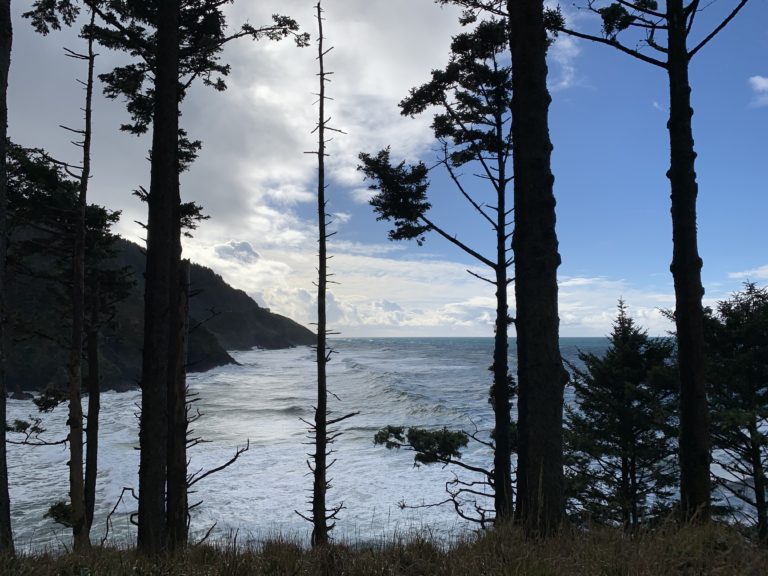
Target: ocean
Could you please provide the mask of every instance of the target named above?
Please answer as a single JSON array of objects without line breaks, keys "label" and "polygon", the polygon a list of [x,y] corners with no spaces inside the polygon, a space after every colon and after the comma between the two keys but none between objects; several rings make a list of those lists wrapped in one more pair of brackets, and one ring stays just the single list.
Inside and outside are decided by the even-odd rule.
[{"label": "ocean", "polygon": [[[328,367],[329,406],[335,416],[360,412],[337,427],[342,434],[333,446],[335,462],[330,471],[329,504],[344,504],[332,537],[351,542],[390,540],[419,533],[447,541],[477,527],[459,519],[451,506],[418,507],[445,500],[445,483],[453,478],[453,470],[434,465],[413,467],[413,453],[373,445],[373,434],[385,425],[478,429],[480,439],[488,436],[493,420],[488,398],[493,340],[489,338],[360,338],[332,340],[335,353]],[[248,440],[251,447],[232,466],[199,482],[190,496],[190,504],[203,501],[192,513],[191,533],[193,542],[213,527],[210,538],[250,543],[280,536],[307,542],[312,527],[295,512],[306,512],[312,484],[306,456],[312,451],[304,420],[312,420],[316,380],[313,350],[307,347],[273,351],[257,350],[232,353],[240,364],[188,376],[189,387],[199,400],[194,405],[203,415],[192,427],[205,442],[190,450],[190,472],[212,468],[225,462]],[[107,516],[113,508],[107,542],[127,545],[134,542],[136,533],[129,520],[138,505],[128,493],[116,507],[123,488],[138,488],[138,392],[105,392],[102,397],[97,498],[92,541],[99,542],[105,534]],[[62,446],[37,447],[9,445],[8,452],[13,527],[18,548],[30,550],[59,549],[70,544],[70,531],[43,517],[51,504],[68,498],[68,450]],[[565,360],[577,362],[578,351],[602,353],[609,342],[604,338],[562,338],[560,347]],[[65,438],[66,405],[43,417],[49,440]],[[488,467],[492,457],[487,447],[471,442],[464,453],[465,461]],[[37,414],[34,404],[27,400],[8,400],[8,421]],[[515,372],[515,341],[510,339],[510,369]]]}]

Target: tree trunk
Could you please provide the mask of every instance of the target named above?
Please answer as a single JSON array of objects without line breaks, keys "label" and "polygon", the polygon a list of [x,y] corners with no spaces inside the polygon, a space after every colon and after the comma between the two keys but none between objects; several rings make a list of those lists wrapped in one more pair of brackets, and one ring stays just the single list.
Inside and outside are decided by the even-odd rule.
[{"label": "tree trunk", "polygon": [[175,377],[171,381],[168,392],[169,414],[168,443],[167,520],[170,550],[185,548],[188,540],[187,452],[187,433],[188,427],[186,395],[186,379],[189,297],[189,280],[190,268],[189,261],[183,261],[179,278],[179,321],[175,350]]},{"label": "tree trunk", "polygon": [[312,512],[313,529],[312,534],[312,546],[321,546],[328,543],[328,533],[326,497],[328,483],[327,476],[327,382],[326,374],[327,354],[326,346],[327,332],[326,304],[327,290],[327,245],[325,183],[325,98],[325,85],[323,21],[321,3],[317,3],[319,76],[320,80],[318,138],[318,198],[317,202],[318,222],[318,291],[317,310],[318,314],[316,360],[317,370],[317,403],[314,422],[315,442]]},{"label": "tree trunk", "polygon": [[100,413],[100,370],[99,347],[99,288],[97,280],[93,288],[90,315],[90,324],[87,330],[88,389],[88,409],[86,435],[85,482],[85,509],[87,525],[89,532],[93,523],[98,464],[99,417]]},{"label": "tree trunk", "polygon": [[[506,205],[506,163],[503,159],[503,152],[500,148],[497,153],[498,161],[498,186],[496,234],[497,238],[497,249],[495,273],[496,293],[496,311],[493,372],[493,406],[495,421],[494,480],[494,504],[497,522],[512,520],[514,511],[514,496],[511,477],[511,456],[510,433],[511,428],[509,367],[508,362],[508,332],[509,322],[508,299],[507,249],[506,245],[508,238],[506,221],[508,217]],[[497,141],[503,138],[503,123],[500,117],[496,121]]]},{"label": "tree trunk", "polygon": [[621,476],[619,485],[620,489],[619,500],[621,509],[622,523],[625,530],[630,528],[632,523],[631,521],[630,502],[631,504],[630,491],[629,464],[627,456],[621,456]]},{"label": "tree trunk", "polygon": [[766,481],[762,458],[762,447],[765,439],[758,429],[757,422],[753,420],[749,425],[750,443],[750,450],[749,459],[753,477],[755,505],[758,522],[758,537],[761,542],[768,540],[768,504],[766,501]]},{"label": "tree trunk", "polygon": [[7,240],[7,169],[6,165],[7,147],[7,122],[8,118],[7,101],[8,75],[10,66],[12,42],[11,0],[0,0],[0,553],[14,554],[14,547],[11,523],[6,444],[6,412],[7,390],[5,375],[5,331],[7,315],[5,309]]},{"label": "tree trunk", "polygon": [[84,552],[90,549],[89,528],[86,511],[83,462],[84,451],[83,440],[83,416],[81,400],[82,372],[82,359],[85,307],[85,251],[87,192],[90,175],[90,156],[92,129],[92,104],[95,56],[93,50],[93,38],[88,39],[88,73],[86,85],[85,123],[82,142],[83,160],[79,185],[78,204],[74,225],[72,263],[72,294],[71,299],[72,313],[71,337],[68,364],[69,414],[68,418],[70,455],[69,472],[72,529],[73,533],[73,547],[75,552]]},{"label": "tree trunk", "polygon": [[709,519],[710,509],[710,455],[709,418],[704,375],[704,352],[701,265],[697,244],[696,202],[698,189],[694,164],[696,158],[691,122],[693,111],[691,107],[688,73],[688,53],[686,47],[686,25],[682,0],[670,0],[667,5],[669,33],[668,69],[670,92],[670,113],[668,125],[670,137],[671,163],[668,175],[671,185],[673,240],[673,257],[671,269],[674,280],[676,303],[675,315],[677,334],[680,383],[680,437],[679,441],[681,518],[685,521]]},{"label": "tree trunk", "polygon": [[562,520],[564,501],[562,420],[564,385],[567,380],[559,350],[559,332],[557,270],[560,263],[555,226],[554,178],[550,168],[551,144],[548,127],[548,108],[551,100],[547,87],[547,38],[543,20],[543,4],[541,0],[508,0],[513,76],[512,104],[515,216],[515,226],[512,243],[515,259],[516,329],[517,334],[519,402],[518,513],[529,534],[546,535],[558,529]]},{"label": "tree trunk", "polygon": [[170,301],[172,286],[178,283],[178,268],[171,265],[176,255],[174,236],[177,229],[178,211],[173,209],[178,195],[178,68],[178,30],[179,0],[165,0],[158,3],[157,39],[150,192],[148,198],[148,218],[145,283],[144,342],[142,359],[139,487],[138,548],[141,553],[153,555],[162,552],[166,547],[165,489],[167,454],[167,391],[170,374],[174,369],[170,362],[173,315],[177,314]]}]

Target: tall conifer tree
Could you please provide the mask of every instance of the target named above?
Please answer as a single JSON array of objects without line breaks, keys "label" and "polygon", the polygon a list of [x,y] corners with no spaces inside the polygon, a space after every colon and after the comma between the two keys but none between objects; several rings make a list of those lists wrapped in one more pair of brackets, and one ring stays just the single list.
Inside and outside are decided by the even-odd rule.
[{"label": "tall conifer tree", "polygon": [[511,105],[514,175],[515,228],[512,243],[515,261],[515,287],[519,398],[518,515],[530,533],[545,535],[559,529],[564,509],[562,420],[563,416],[564,386],[567,380],[559,349],[559,328],[557,270],[561,261],[558,249],[553,175],[551,169],[552,144],[550,139],[548,110],[551,99],[547,85],[548,70],[546,60],[549,40],[545,23],[543,0],[508,0],[509,24],[509,41],[512,57],[513,96]]},{"label": "tall conifer tree", "polygon": [[[421,162],[415,165],[392,164],[389,147],[375,155],[361,154],[361,171],[375,183],[370,187],[378,192],[370,202],[380,219],[394,221],[394,229],[388,234],[391,240],[414,239],[420,244],[427,232],[434,231],[488,269],[489,277],[470,271],[475,276],[494,287],[496,300],[495,328],[490,401],[494,411],[493,462],[491,480],[495,516],[498,521],[511,520],[514,507],[511,461],[513,430],[510,411],[514,387],[508,364],[508,327],[510,323],[507,291],[510,283],[509,271],[512,261],[509,255],[510,221],[511,208],[508,195],[511,172],[509,164],[512,151],[512,138],[509,115],[512,84],[511,70],[506,60],[507,48],[506,19],[491,18],[478,23],[474,30],[455,36],[451,46],[451,59],[446,69],[433,71],[431,81],[414,89],[400,104],[402,115],[416,116],[436,107],[439,111],[433,121],[432,128],[442,152],[438,165],[446,170],[458,193],[468,202],[468,207],[492,230],[494,253],[488,257],[466,244],[433,220],[430,214],[428,168]],[[469,188],[461,178],[460,169],[466,166],[478,170],[491,201],[469,193]],[[476,21],[468,16],[463,21],[467,25]]]},{"label": "tall conifer tree", "polygon": [[0,553],[14,553],[13,535],[11,523],[6,442],[6,428],[7,424],[6,409],[7,390],[5,376],[5,335],[7,314],[5,308],[7,236],[7,186],[6,149],[8,117],[7,97],[8,77],[11,60],[12,38],[11,0],[0,0],[0,7]]},{"label": "tall conifer tree", "polygon": [[[670,167],[667,174],[670,181],[673,242],[673,256],[670,268],[674,280],[676,303],[675,316],[680,386],[680,437],[679,441],[681,516],[684,521],[709,519],[710,510],[710,432],[705,378],[703,288],[701,277],[702,260],[698,252],[697,218],[698,183],[696,175],[689,68],[692,58],[732,21],[749,0],[738,0],[729,14],[707,33],[697,39],[693,38],[694,22],[701,11],[709,5],[696,0],[666,0],[663,9],[656,0],[609,1],[603,2],[588,2],[586,8],[602,18],[602,35],[589,34],[566,27],[557,13],[552,20],[554,27],[567,34],[613,47],[639,60],[663,69],[667,76],[670,102],[668,127],[670,147]],[[618,40],[633,31],[639,34],[637,45],[648,47],[653,56]]]}]

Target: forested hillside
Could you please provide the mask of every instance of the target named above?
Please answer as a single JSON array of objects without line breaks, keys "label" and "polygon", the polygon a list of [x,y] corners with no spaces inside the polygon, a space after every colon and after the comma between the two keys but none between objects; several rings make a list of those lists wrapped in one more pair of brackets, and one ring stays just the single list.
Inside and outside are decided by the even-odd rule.
[{"label": "forested hillside", "polygon": [[[209,268],[193,264],[191,270],[190,329],[188,371],[202,371],[235,362],[226,350],[241,350],[258,347],[271,349],[313,344],[315,336],[311,331],[291,320],[262,308],[244,292],[230,286]],[[10,270],[8,281],[8,299],[11,321],[7,338],[8,353],[6,367],[9,391],[18,392],[66,386],[66,339],[69,331],[60,303],[49,281]],[[102,330],[102,388],[123,390],[138,386],[141,369],[141,351],[143,328],[144,256],[139,246],[119,238],[113,268],[129,267],[129,276],[134,282],[126,298],[116,304],[113,320]]]}]

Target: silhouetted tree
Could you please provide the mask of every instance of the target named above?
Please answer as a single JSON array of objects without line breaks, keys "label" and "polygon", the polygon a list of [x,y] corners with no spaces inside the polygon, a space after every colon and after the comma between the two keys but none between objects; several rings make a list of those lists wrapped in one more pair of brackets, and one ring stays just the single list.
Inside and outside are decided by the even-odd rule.
[{"label": "silhouetted tree", "polygon": [[[73,179],[64,164],[53,160],[41,150],[25,149],[11,144],[8,158],[10,183],[9,194],[10,223],[12,232],[9,254],[9,260],[18,284],[24,275],[38,290],[47,294],[46,309],[40,318],[31,317],[18,310],[12,310],[16,338],[35,338],[36,342],[44,341],[53,342],[53,349],[71,350],[73,316],[72,287],[72,254],[80,224],[80,178]],[[83,307],[84,321],[82,328],[86,336],[87,381],[89,394],[86,432],[83,501],[87,535],[92,523],[96,489],[99,405],[99,363],[98,338],[101,327],[112,322],[115,304],[127,296],[133,285],[130,272],[114,265],[116,236],[110,229],[119,219],[119,212],[112,212],[100,206],[88,205],[85,210]],[[68,527],[75,529],[76,518],[71,495],[69,501],[55,504],[54,516]],[[52,390],[35,400],[42,411],[49,411],[68,397],[59,390]],[[39,436],[44,430],[38,426],[27,443],[34,445],[60,444],[60,441],[45,441]],[[82,344],[76,361],[83,362]]]},{"label": "silhouetted tree", "polygon": [[[90,523],[87,519],[83,475],[83,417],[81,401],[82,372],[81,367],[85,318],[85,249],[87,197],[88,185],[91,173],[92,108],[95,54],[93,47],[94,42],[92,33],[84,33],[87,42],[87,53],[83,54],[66,49],[66,56],[87,61],[87,79],[79,82],[85,87],[84,127],[80,129],[66,128],[83,139],[76,144],[82,148],[82,164],[75,169],[79,171],[77,206],[73,214],[71,237],[73,241],[71,249],[71,331],[67,366],[69,401],[69,415],[67,421],[70,429],[68,437],[70,452],[69,468],[70,520],[73,533],[74,550],[80,552],[90,549],[89,531]],[[34,20],[35,26],[40,33],[47,34],[52,26],[49,22]],[[96,15],[91,12],[91,30]],[[72,173],[72,166],[64,168]]]},{"label": "silhouetted tree", "polygon": [[[670,268],[674,279],[676,303],[675,315],[680,383],[680,435],[679,446],[680,468],[681,517],[684,521],[708,519],[710,511],[710,443],[709,416],[706,393],[702,298],[704,291],[701,280],[702,260],[698,253],[696,207],[698,187],[696,176],[689,69],[690,60],[705,46],[740,12],[749,0],[738,0],[733,10],[708,33],[690,43],[696,17],[706,6],[698,0],[667,0],[663,8],[654,0],[623,0],[603,2],[588,0],[586,8],[602,18],[602,36],[569,29],[557,15],[553,18],[556,28],[567,34],[611,46],[635,58],[665,70],[668,78],[670,101],[668,128],[670,143],[670,168],[667,173],[671,186],[673,242],[673,256]],[[637,49],[618,39],[633,31],[637,33]],[[647,47],[657,54],[653,57],[641,50]]]},{"label": "silhouetted tree", "polygon": [[546,56],[550,40],[546,34],[551,24],[541,0],[437,0],[442,4],[454,4],[465,8],[462,18],[465,23],[473,22],[482,12],[507,18],[512,74],[512,93],[511,104],[514,181],[515,228],[512,241],[515,263],[516,341],[518,360],[518,409],[517,516],[531,534],[545,534],[559,527],[564,507],[562,459],[563,450],[562,431],[563,390],[567,377],[559,351],[559,326],[556,273],[560,263],[555,225],[556,220],[550,159],[552,147],[548,126],[548,110],[551,99],[548,90]]},{"label": "silhouetted tree", "polygon": [[86,520],[89,530],[93,522],[98,464],[98,450],[101,378],[100,359],[100,340],[102,330],[113,323],[117,304],[128,297],[134,286],[133,272],[125,267],[115,267],[111,262],[116,255],[116,242],[119,237],[110,230],[118,222],[120,213],[109,211],[99,206],[89,205],[86,214],[86,229],[85,296],[86,308],[85,327],[86,343],[88,406],[86,425],[86,445],[84,489]]},{"label": "silhouetted tree", "polygon": [[512,241],[515,263],[516,337],[518,356],[519,415],[518,496],[518,515],[530,533],[547,534],[559,528],[564,508],[562,419],[564,386],[567,380],[559,349],[559,329],[557,269],[561,263],[556,232],[555,198],[553,192],[554,177],[550,168],[552,146],[549,134],[548,110],[551,100],[547,86],[546,54],[549,47],[542,0],[508,0],[509,35],[512,58],[513,96],[511,103],[515,202],[515,229]]},{"label": "silhouetted tree", "polygon": [[[481,528],[486,528],[494,524],[496,520],[495,509],[489,509],[485,503],[486,499],[495,499],[493,490],[487,491],[494,486],[494,471],[462,461],[462,451],[471,440],[493,449],[493,444],[479,438],[476,430],[473,434],[462,430],[450,430],[446,429],[430,430],[418,427],[406,427],[388,426],[375,433],[374,444],[384,446],[388,449],[405,449],[414,452],[414,466],[438,464],[444,466],[455,466],[471,475],[469,479],[462,478],[456,473],[451,480],[446,481],[445,486],[448,497],[445,501],[412,506],[402,502],[401,508],[425,508],[448,504],[452,505],[455,511],[461,518],[479,524]],[[513,451],[517,447],[513,433],[509,441]]]},{"label": "silhouetted tree", "polygon": [[743,519],[756,520],[757,533],[760,540],[768,539],[768,512],[766,470],[768,463],[768,316],[768,290],[750,282],[745,284],[743,291],[733,294],[729,299],[719,302],[715,311],[708,310],[705,319],[706,356],[708,360],[709,396],[712,418],[713,456],[720,472],[714,476],[717,483],[729,498],[734,497],[740,503],[731,510]]},{"label": "silhouetted tree", "polygon": [[[507,190],[512,175],[508,165],[512,151],[512,139],[509,110],[513,80],[510,67],[505,61],[507,50],[506,21],[502,19],[488,19],[479,23],[473,31],[460,34],[452,40],[450,61],[446,69],[433,71],[431,81],[415,89],[400,104],[402,115],[416,116],[435,106],[442,110],[434,117],[432,128],[443,152],[437,164],[445,168],[458,191],[467,201],[476,214],[489,225],[494,234],[495,254],[489,258],[467,245],[433,221],[427,213],[431,207],[427,197],[429,168],[422,162],[411,166],[402,162],[396,165],[391,162],[389,147],[376,155],[360,154],[360,170],[375,183],[370,188],[378,192],[370,202],[379,218],[394,221],[394,228],[388,233],[391,240],[414,239],[421,245],[425,232],[434,231],[489,269],[493,277],[489,278],[469,272],[496,288],[495,336],[492,371],[493,383],[490,395],[495,419],[493,480],[494,506],[497,519],[512,518],[514,496],[512,486],[510,431],[512,427],[510,411],[511,397],[514,390],[508,367],[508,310],[507,289],[510,282],[508,270],[512,260],[508,257],[510,230]],[[492,205],[477,199],[468,193],[459,170],[466,166],[477,168],[490,193]]]},{"label": "silhouetted tree", "polygon": [[328,346],[327,337],[334,333],[328,329],[326,309],[327,303],[328,268],[327,241],[334,233],[327,230],[330,216],[327,212],[325,160],[328,141],[327,132],[342,132],[329,125],[330,118],[326,116],[326,86],[332,73],[325,69],[325,57],[333,48],[326,48],[323,30],[323,4],[318,0],[316,7],[319,78],[318,108],[318,122],[315,129],[318,137],[318,151],[310,153],[317,154],[318,162],[317,201],[318,231],[317,335],[316,354],[317,378],[317,402],[313,424],[308,422],[309,435],[315,446],[315,451],[308,463],[313,474],[313,484],[310,516],[298,514],[313,523],[311,542],[313,546],[323,546],[329,542],[329,532],[335,525],[335,521],[344,504],[327,507],[327,490],[331,487],[328,471],[333,462],[329,463],[328,458],[332,452],[329,447],[340,434],[328,428],[355,415],[351,414],[329,419],[327,375],[326,366],[334,351]]},{"label": "silhouetted tree", "polygon": [[7,104],[8,77],[11,60],[12,39],[11,0],[1,0],[0,5],[0,552],[14,554],[14,547],[10,513],[10,505],[6,443],[6,406],[7,392],[5,374],[5,349],[4,340],[6,321],[5,301],[6,285],[7,217],[7,182],[6,153],[8,111]]},{"label": "silhouetted tree", "polygon": [[610,337],[610,345],[603,355],[578,353],[583,367],[572,366],[574,401],[566,408],[567,474],[572,509],[582,520],[621,526],[634,531],[668,510],[677,480],[675,461],[677,424],[675,420],[677,398],[672,360],[674,343],[671,339],[652,338],[631,319],[623,301],[619,301],[618,313]]},{"label": "silhouetted tree", "polygon": [[[273,24],[257,29],[247,23],[231,35],[227,33],[222,7],[229,0],[197,0],[150,2],[106,2],[99,0],[84,0],[84,4],[96,12],[104,24],[93,27],[92,32],[103,46],[132,54],[137,60],[99,77],[106,83],[105,93],[111,97],[125,96],[133,121],[122,128],[130,132],[140,134],[153,127],[151,182],[148,194],[147,255],[145,294],[145,333],[142,374],[142,408],[140,434],[139,528],[138,545],[143,552],[154,554],[166,547],[183,546],[186,541],[186,474],[173,472],[167,486],[168,514],[165,505],[165,492],[168,463],[182,461],[178,454],[186,440],[186,421],[178,421],[177,415],[184,413],[185,397],[177,397],[185,387],[177,381],[183,319],[179,316],[182,208],[178,179],[179,172],[193,160],[200,144],[187,139],[185,131],[179,129],[179,105],[189,87],[197,78],[218,90],[225,89],[224,77],[229,73],[229,66],[220,62],[220,53],[225,42],[242,37],[279,39],[293,35],[300,44],[306,43],[306,36],[297,34],[296,22],[284,16],[273,15]],[[37,0],[34,5],[39,19],[56,18],[57,10],[77,8],[73,0]]]}]

